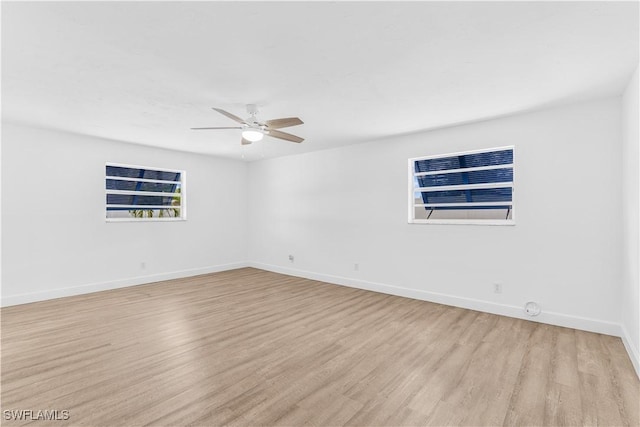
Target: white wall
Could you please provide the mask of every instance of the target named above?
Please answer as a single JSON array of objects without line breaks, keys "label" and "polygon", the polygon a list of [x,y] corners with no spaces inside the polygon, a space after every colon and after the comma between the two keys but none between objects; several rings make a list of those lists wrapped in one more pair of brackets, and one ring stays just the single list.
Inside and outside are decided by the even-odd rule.
[{"label": "white wall", "polygon": [[[246,259],[246,181],[247,167],[245,163],[211,157],[158,149],[77,135],[4,124],[2,130],[2,262],[2,305],[8,305],[214,271],[245,264]],[[186,170],[188,220],[175,222],[105,222],[104,168],[106,161]]]},{"label": "white wall", "polygon": [[640,271],[639,232],[640,211],[639,206],[640,181],[639,166],[640,162],[639,137],[639,97],[638,70],[637,68],[622,98],[622,132],[623,149],[622,154],[623,186],[622,207],[623,219],[623,256],[622,323],[624,330],[624,341],[636,369],[640,377],[640,282],[639,275]]},{"label": "white wall", "polygon": [[[336,149],[255,162],[249,168],[249,260],[257,267],[353,286],[522,317],[522,305],[529,300],[539,301],[544,312],[536,320],[617,335],[620,331],[622,228],[620,222],[621,190],[621,114],[620,98],[613,98]],[[420,225],[407,223],[407,159],[412,157],[510,145],[516,145],[516,226]],[[503,294],[493,294],[492,284],[502,283]],[[294,255],[294,263],[288,261],[288,254]]]}]

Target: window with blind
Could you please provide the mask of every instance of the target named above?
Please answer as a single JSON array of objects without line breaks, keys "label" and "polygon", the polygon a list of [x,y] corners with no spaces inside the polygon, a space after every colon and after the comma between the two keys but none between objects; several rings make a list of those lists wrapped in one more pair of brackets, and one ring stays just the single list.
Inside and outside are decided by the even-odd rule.
[{"label": "window with blind", "polygon": [[514,224],[514,146],[430,156],[409,159],[409,222],[414,223],[488,224],[497,225]]},{"label": "window with blind", "polygon": [[105,169],[106,207],[106,217],[107,221],[132,220],[186,220],[185,195],[185,171],[183,171],[107,163]]}]

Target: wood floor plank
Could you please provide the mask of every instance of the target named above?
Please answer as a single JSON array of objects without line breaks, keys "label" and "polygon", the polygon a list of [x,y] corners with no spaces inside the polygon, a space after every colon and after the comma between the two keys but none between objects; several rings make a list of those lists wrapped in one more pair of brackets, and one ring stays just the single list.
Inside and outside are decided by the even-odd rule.
[{"label": "wood floor plank", "polygon": [[550,388],[549,378],[553,353],[553,342],[557,333],[557,328],[539,323],[534,330],[527,347],[518,376],[518,381],[515,386],[503,425],[529,425],[542,424],[544,419],[546,396],[546,391]]},{"label": "wood floor plank", "polygon": [[639,425],[640,384],[619,338],[552,326],[350,288],[248,268],[4,308],[0,310],[1,330],[1,410],[70,410],[70,420],[51,421],[3,420],[6,426],[197,426],[283,426],[556,425]]},{"label": "wood floor plank", "polygon": [[[619,410],[618,390],[611,378],[607,360],[609,355],[604,349],[602,342],[603,336],[588,333],[581,331],[576,331],[576,343],[578,354],[578,365],[581,394],[583,398],[583,423],[591,425],[602,425],[608,423],[612,425],[623,425],[627,424]],[[601,395],[607,395],[608,399],[602,399]]]},{"label": "wood floor plank", "polygon": [[626,426],[640,426],[640,399],[633,398],[638,395],[639,385],[635,378],[628,375],[628,372],[633,369],[631,362],[623,346],[619,346],[617,338],[607,336],[603,336],[603,346],[610,356],[608,367],[612,381],[614,390],[620,394],[616,396],[618,402],[619,410],[623,414],[622,419]]},{"label": "wood floor plank", "polygon": [[544,424],[548,425],[571,426],[582,424],[582,404],[581,395],[571,391],[580,388],[580,379],[578,370],[575,331],[565,328],[556,328],[553,343],[552,355],[549,376],[549,390],[546,397]]}]

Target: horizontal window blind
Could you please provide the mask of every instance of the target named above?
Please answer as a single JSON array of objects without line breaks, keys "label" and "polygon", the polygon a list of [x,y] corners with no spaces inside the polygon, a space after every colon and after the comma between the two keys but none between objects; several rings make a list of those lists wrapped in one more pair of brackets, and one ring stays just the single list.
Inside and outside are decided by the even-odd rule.
[{"label": "horizontal window blind", "polygon": [[424,221],[445,219],[462,220],[511,220],[513,213],[514,170],[514,151],[512,146],[500,148],[410,159],[409,163],[411,179],[410,197],[412,201],[410,207],[412,213],[409,220],[424,220]]},{"label": "horizontal window blind", "polygon": [[106,219],[185,219],[184,202],[185,198],[184,185],[184,171],[168,170],[155,168],[114,164],[106,164],[105,171],[106,205]]}]

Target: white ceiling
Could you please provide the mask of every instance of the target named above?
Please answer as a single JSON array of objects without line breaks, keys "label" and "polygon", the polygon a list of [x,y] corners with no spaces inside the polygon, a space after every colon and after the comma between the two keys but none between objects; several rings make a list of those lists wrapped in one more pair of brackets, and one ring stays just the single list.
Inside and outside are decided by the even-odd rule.
[{"label": "white ceiling", "polygon": [[[591,2],[241,2],[130,2],[2,3],[2,119],[135,143],[250,160],[305,152],[515,113],[557,104],[620,93],[638,62],[638,2]],[[301,145],[270,138],[242,149],[238,131],[190,131],[195,126],[234,126],[234,122],[210,109],[213,105],[245,118],[244,104],[259,103],[263,119],[300,116],[306,124],[284,130],[306,138]]]}]

